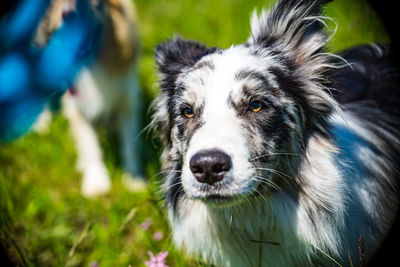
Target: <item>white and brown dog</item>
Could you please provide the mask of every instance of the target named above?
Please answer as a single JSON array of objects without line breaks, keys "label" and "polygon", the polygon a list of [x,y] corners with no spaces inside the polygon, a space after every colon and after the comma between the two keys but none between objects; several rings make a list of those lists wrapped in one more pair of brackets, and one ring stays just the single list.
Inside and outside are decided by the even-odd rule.
[{"label": "white and brown dog", "polygon": [[[105,193],[110,189],[111,181],[103,159],[102,150],[94,126],[98,122],[105,122],[108,130],[115,132],[119,138],[121,157],[126,174],[123,178],[135,189],[141,189],[145,184],[142,178],[142,164],[139,152],[139,142],[137,138],[140,131],[140,92],[138,84],[137,62],[139,46],[138,32],[132,0],[110,0],[102,1],[88,0],[94,14],[101,24],[101,37],[97,52],[94,60],[80,71],[72,88],[63,98],[64,108],[78,152],[78,168],[83,174],[82,194],[89,197]],[[50,6],[37,31],[36,40],[37,44],[46,44],[54,31],[62,25],[64,17],[76,9],[76,0],[52,0]],[[48,114],[44,113],[39,121],[39,125]]]},{"label": "white and brown dog", "polygon": [[340,56],[327,53],[324,47],[328,39],[323,29],[325,23],[321,11],[324,1],[312,0],[280,0],[272,10],[253,15],[251,22],[251,35],[246,43],[225,49],[209,48],[197,42],[176,38],[159,46],[155,52],[160,75],[161,92],[155,102],[156,112],[152,121],[165,145],[163,156],[166,198],[175,244],[191,254],[217,266],[304,266],[357,265],[359,238],[363,236],[367,260],[379,247],[393,221],[398,208],[398,194],[400,142],[400,116],[398,100],[394,95],[399,93],[398,74],[389,64],[390,51],[382,46],[365,46],[352,49]]}]

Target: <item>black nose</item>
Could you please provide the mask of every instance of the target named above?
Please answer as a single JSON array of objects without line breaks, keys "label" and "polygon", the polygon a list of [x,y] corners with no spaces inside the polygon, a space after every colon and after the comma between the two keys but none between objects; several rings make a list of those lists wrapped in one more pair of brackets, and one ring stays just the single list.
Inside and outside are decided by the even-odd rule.
[{"label": "black nose", "polygon": [[210,185],[222,180],[227,172],[231,169],[231,158],[225,153],[219,150],[205,150],[197,153],[192,157],[189,164],[192,172],[197,181],[201,183],[206,183]]}]

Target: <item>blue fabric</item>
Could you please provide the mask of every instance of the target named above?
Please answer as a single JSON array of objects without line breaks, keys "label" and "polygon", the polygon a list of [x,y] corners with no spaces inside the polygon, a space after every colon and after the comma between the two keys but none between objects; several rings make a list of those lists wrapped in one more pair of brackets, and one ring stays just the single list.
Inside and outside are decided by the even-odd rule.
[{"label": "blue fabric", "polygon": [[96,46],[101,29],[90,8],[87,0],[77,0],[77,12],[69,14],[65,19],[61,27],[54,33],[46,47],[41,49],[32,46],[32,38],[46,9],[49,4],[49,0],[23,0],[13,14],[7,14],[0,24],[0,141],[8,141],[16,138],[28,131],[50,98],[61,95],[70,86],[79,70],[83,65],[88,63],[96,51]]}]

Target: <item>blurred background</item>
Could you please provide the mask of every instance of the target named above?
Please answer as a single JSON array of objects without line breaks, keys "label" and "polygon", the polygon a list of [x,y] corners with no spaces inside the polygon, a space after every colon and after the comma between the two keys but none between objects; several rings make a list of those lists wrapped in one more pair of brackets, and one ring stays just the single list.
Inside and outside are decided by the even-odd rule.
[{"label": "blurred background", "polygon": [[[75,146],[69,133],[67,120],[60,112],[56,112],[48,131],[41,134],[30,132],[14,141],[0,143],[0,245],[1,257],[0,262],[21,266],[144,266],[149,257],[148,253],[169,252],[165,262],[170,266],[199,266],[203,265],[174,249],[160,192],[161,179],[159,159],[161,151],[160,143],[152,137],[151,131],[143,130],[140,136],[143,140],[142,152],[145,174],[150,184],[145,192],[133,193],[126,189],[121,178],[123,173],[117,151],[116,141],[105,134],[106,129],[98,128],[106,165],[112,180],[112,189],[107,195],[88,200],[80,195],[81,174],[75,170],[76,156]],[[177,34],[187,38],[200,41],[208,45],[223,48],[246,41],[249,34],[249,18],[254,9],[261,10],[276,1],[258,0],[134,0],[140,37],[139,76],[143,107],[140,113],[143,123],[142,130],[149,124],[151,115],[150,105],[158,90],[156,69],[153,56],[156,45]],[[336,52],[358,44],[389,42],[389,38],[377,16],[365,0],[336,0],[326,6],[326,14],[337,23],[337,32],[329,43],[329,51]],[[335,28],[334,22],[327,22],[331,29]]]}]

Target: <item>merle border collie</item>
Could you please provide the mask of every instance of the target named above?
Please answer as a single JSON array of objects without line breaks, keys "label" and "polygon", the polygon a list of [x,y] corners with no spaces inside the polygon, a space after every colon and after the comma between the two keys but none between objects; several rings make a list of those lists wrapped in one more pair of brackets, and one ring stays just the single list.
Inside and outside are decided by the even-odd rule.
[{"label": "merle border collie", "polygon": [[400,140],[398,97],[398,73],[389,63],[390,47],[374,45],[357,47],[338,55],[328,53],[325,48],[329,38],[325,30],[327,18],[322,15],[322,6],[328,1],[300,0],[281,0],[271,10],[253,14],[251,21],[251,34],[246,43],[233,46],[226,50],[207,47],[199,43],[177,37],[158,46],[155,57],[159,69],[161,91],[155,102],[154,127],[165,145],[162,160],[165,176],[164,188],[174,242],[190,254],[216,266],[238,266],[357,265],[360,236],[364,240],[366,259],[370,258],[378,248],[391,226],[398,208],[398,192]]}]

